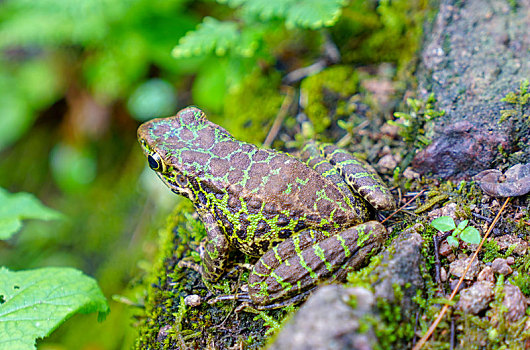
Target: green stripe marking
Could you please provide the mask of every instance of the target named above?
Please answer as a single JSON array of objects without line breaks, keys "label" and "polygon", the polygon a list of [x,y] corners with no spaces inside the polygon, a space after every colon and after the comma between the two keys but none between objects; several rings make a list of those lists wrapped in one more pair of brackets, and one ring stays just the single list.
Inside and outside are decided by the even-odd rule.
[{"label": "green stripe marking", "polygon": [[327,260],[325,257],[324,251],[320,245],[318,244],[316,244],[313,248],[313,250],[316,256],[320,258],[324,263],[326,267],[326,268],[329,272],[333,272],[333,270],[332,266]]},{"label": "green stripe marking", "polygon": [[345,241],[343,237],[339,234],[338,234],[334,236],[340,243],[342,247],[344,250],[344,254],[347,258],[348,257],[351,255],[351,252],[347,246]]}]

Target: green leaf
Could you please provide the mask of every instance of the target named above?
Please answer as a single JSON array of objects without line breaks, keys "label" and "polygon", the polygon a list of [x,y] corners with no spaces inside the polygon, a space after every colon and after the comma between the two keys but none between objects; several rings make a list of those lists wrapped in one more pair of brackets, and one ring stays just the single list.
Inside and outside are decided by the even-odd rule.
[{"label": "green leaf", "polygon": [[447,239],[446,239],[448,244],[454,247],[458,247],[459,246],[459,242],[457,238],[451,235],[452,236],[447,237]]},{"label": "green leaf", "polygon": [[0,266],[0,349],[20,350],[35,349],[35,339],[47,336],[63,322],[76,313],[85,313],[98,312],[101,321],[109,311],[108,303],[94,279],[85,275],[80,271],[69,268],[46,268],[14,272]]},{"label": "green leaf", "polygon": [[466,227],[469,221],[468,220],[464,220],[462,221],[458,224],[457,229],[461,231],[462,230]]},{"label": "green leaf", "polygon": [[179,44],[173,49],[172,54],[175,58],[180,58],[205,55],[209,54],[213,52],[219,56],[224,56],[232,47],[233,49],[240,39],[240,35],[237,23],[228,21],[221,22],[211,17],[205,17],[202,23],[198,25],[197,29],[188,33],[180,39]]},{"label": "green leaf", "polygon": [[435,219],[431,222],[431,226],[442,232],[447,232],[455,229],[456,227],[454,221],[451,217],[447,216],[442,216],[440,217]]},{"label": "green leaf", "polygon": [[479,232],[476,228],[469,226],[464,229],[460,235],[460,239],[470,244],[479,244],[481,240],[481,236]]},{"label": "green leaf", "polygon": [[36,197],[31,194],[22,192],[20,193],[11,194],[4,189],[0,188],[0,239],[8,239],[22,227],[22,219],[35,219],[50,220],[62,218],[62,214],[43,205]]}]

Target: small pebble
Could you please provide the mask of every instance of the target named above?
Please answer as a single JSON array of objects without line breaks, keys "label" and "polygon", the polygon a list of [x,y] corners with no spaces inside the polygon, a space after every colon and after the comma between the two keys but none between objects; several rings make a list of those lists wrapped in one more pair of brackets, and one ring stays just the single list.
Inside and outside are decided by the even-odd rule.
[{"label": "small pebble", "polygon": [[503,304],[508,310],[505,315],[506,319],[510,322],[515,322],[519,320],[524,316],[526,311],[527,301],[520,289],[516,286],[505,283],[503,291],[504,295]]},{"label": "small pebble", "polygon": [[[449,273],[457,277],[461,277],[463,274],[471,258],[466,258],[464,259],[459,259],[454,261],[450,264]],[[465,280],[472,280],[478,275],[479,271],[479,262],[475,258],[465,276]]]},{"label": "small pebble", "polygon": [[184,298],[185,305],[193,307],[195,307],[201,304],[201,298],[199,295],[193,294],[191,295],[189,295]]},{"label": "small pebble", "polygon": [[439,246],[439,254],[442,256],[446,257],[452,254],[452,247],[448,244],[446,240],[445,240],[441,242]]},{"label": "small pebble", "polygon": [[513,271],[512,269],[508,264],[506,259],[498,258],[497,258],[492,262],[491,267],[494,273],[502,274],[503,275],[508,275],[512,273]]},{"label": "small pebble", "polygon": [[395,169],[397,166],[399,161],[396,156],[395,156],[391,154],[386,154],[380,159],[378,163],[377,163],[379,167],[387,170],[391,169]]},{"label": "small pebble", "polygon": [[163,342],[167,337],[172,328],[172,326],[170,325],[165,325],[160,328],[158,333],[157,336],[157,342]]},{"label": "small pebble", "polygon": [[506,258],[506,261],[508,265],[513,265],[515,262],[515,258],[512,256],[510,256]]},{"label": "small pebble", "polygon": [[440,270],[440,278],[442,282],[446,282],[447,280],[447,272],[445,268],[443,266]]},{"label": "small pebble", "polygon": [[428,218],[433,219],[443,216],[449,216],[453,218],[455,221],[457,218],[456,214],[457,204],[455,203],[450,203],[440,208],[436,209],[433,210],[428,213]]},{"label": "small pebble", "polygon": [[495,283],[495,279],[493,271],[491,267],[487,266],[480,272],[477,278],[477,281],[485,281],[493,283]]},{"label": "small pebble", "polygon": [[493,299],[494,295],[494,284],[490,282],[486,281],[481,281],[474,283],[471,287],[464,289],[460,293],[460,298],[457,304],[457,308],[465,312],[475,315],[488,308],[489,304]]},{"label": "small pebble", "polygon": [[403,176],[407,179],[411,180],[414,179],[420,179],[420,174],[414,171],[409,167],[407,167],[403,173]]}]

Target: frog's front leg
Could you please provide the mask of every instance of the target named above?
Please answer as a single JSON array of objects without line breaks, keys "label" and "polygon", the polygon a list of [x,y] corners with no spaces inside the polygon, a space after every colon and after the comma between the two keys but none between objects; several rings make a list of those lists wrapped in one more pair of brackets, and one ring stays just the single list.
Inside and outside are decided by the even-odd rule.
[{"label": "frog's front leg", "polygon": [[215,217],[212,213],[206,211],[198,213],[204,225],[207,232],[206,243],[203,249],[200,250],[201,263],[199,271],[206,282],[216,282],[224,272],[225,272],[230,248],[229,243],[224,233],[218,223]]},{"label": "frog's front leg", "polygon": [[387,231],[383,225],[375,221],[371,221],[350,228],[319,241],[314,239],[320,234],[311,229],[305,230],[299,234],[283,241],[263,255],[255,265],[249,277],[248,284],[248,295],[252,301],[251,306],[257,309],[264,309],[282,306],[290,302],[297,302],[299,298],[315,287],[319,282],[326,281],[343,280],[348,272],[362,266],[371,255],[381,247],[387,235]]}]

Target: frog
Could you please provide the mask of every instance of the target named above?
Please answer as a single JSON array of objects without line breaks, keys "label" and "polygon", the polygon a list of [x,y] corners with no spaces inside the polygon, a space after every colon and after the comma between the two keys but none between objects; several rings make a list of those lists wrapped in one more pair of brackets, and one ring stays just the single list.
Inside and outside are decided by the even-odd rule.
[{"label": "frog", "polygon": [[262,148],[235,138],[224,128],[210,121],[201,109],[191,106],[179,111],[175,116],[149,120],[138,127],[138,139],[150,167],[171,191],[190,200],[206,230],[206,236],[200,251],[200,265],[196,266],[206,284],[216,283],[230,268],[230,252],[240,252],[257,261],[251,266],[246,289],[238,293],[214,297],[213,302],[230,299],[242,301],[239,309],[267,310],[303,301],[319,284],[344,281],[347,273],[360,268],[381,248],[388,235],[386,228],[374,218],[378,211],[395,209],[395,201],[389,189],[371,166],[336,145],[308,142],[297,156],[275,150]]}]

